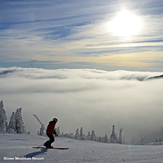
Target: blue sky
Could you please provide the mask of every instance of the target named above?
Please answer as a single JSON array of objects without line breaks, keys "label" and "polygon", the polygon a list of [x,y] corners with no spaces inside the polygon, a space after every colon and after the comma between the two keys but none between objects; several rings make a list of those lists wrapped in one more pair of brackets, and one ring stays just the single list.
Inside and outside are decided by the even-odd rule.
[{"label": "blue sky", "polygon": [[[0,67],[8,67],[12,66],[25,67],[56,68],[93,68],[111,70],[122,69],[129,70],[152,71],[162,71],[163,67],[163,14],[163,2],[160,0],[153,0],[143,1],[139,0],[135,1],[127,0],[117,0],[113,1],[109,0],[84,0],[80,1],[74,0],[65,1],[61,0],[49,0],[45,1],[41,0],[2,0],[0,4]],[[108,30],[109,21],[110,22],[115,19],[116,15],[124,9],[137,16],[142,22],[142,28],[140,32],[129,37],[124,35],[123,36],[114,34]],[[118,22],[118,26],[123,26],[123,22],[129,23],[124,20]],[[129,24],[129,30],[132,23]],[[113,26],[118,30],[120,28]]]}]

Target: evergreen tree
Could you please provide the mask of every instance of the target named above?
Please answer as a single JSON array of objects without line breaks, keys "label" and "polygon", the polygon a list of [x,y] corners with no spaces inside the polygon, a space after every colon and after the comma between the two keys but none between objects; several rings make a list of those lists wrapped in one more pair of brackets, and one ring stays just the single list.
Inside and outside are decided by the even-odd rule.
[{"label": "evergreen tree", "polygon": [[61,135],[63,138],[64,135],[63,130]]},{"label": "evergreen tree", "polygon": [[80,136],[79,135],[79,129],[77,129],[76,132],[75,136],[73,137],[78,140]]},{"label": "evergreen tree", "polygon": [[118,141],[118,143],[122,144],[122,132],[123,128],[121,128],[120,131]]},{"label": "evergreen tree", "polygon": [[45,135],[45,131],[44,133],[45,129],[44,124],[41,125],[39,136],[40,135]]},{"label": "evergreen tree", "polygon": [[80,137],[84,136],[83,135],[83,130],[81,126],[80,133]]},{"label": "evergreen tree", "polygon": [[94,140],[95,142],[96,138],[94,130],[92,130],[90,138],[93,142]]},{"label": "evergreen tree", "polygon": [[16,110],[15,116],[16,130],[17,133],[24,133],[25,131],[24,123],[23,123],[21,111],[22,111],[22,108],[20,108]]},{"label": "evergreen tree", "polygon": [[89,130],[87,137],[87,140],[90,140],[91,139],[91,135]]},{"label": "evergreen tree", "polygon": [[9,124],[7,128],[7,132],[10,133],[16,133],[16,124],[15,117],[15,113],[13,112],[10,118],[10,120]]},{"label": "evergreen tree", "polygon": [[112,133],[110,137],[110,142],[113,143],[117,143],[117,135],[115,133],[115,126],[113,124],[112,129]]},{"label": "evergreen tree", "polygon": [[107,134],[105,134],[104,141],[104,143],[108,143],[109,141]]},{"label": "evergreen tree", "polygon": [[61,136],[59,125],[56,129],[56,131],[59,137],[60,136]]},{"label": "evergreen tree", "polygon": [[98,139],[98,142],[102,142],[102,138],[101,135]]},{"label": "evergreen tree", "polygon": [[6,113],[4,109],[3,101],[0,101],[0,132],[4,132],[5,133],[7,129],[7,122]]},{"label": "evergreen tree", "polygon": [[83,128],[81,126],[80,133],[80,139],[82,140],[86,139],[83,137],[85,137],[83,133]]}]

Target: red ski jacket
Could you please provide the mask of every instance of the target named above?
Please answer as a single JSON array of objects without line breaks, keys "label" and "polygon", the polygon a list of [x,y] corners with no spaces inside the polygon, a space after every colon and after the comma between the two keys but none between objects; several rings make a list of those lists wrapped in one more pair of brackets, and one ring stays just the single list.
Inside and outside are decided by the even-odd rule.
[{"label": "red ski jacket", "polygon": [[55,123],[52,121],[50,121],[48,126],[47,127],[47,134],[52,135],[52,134],[56,134],[55,127]]}]

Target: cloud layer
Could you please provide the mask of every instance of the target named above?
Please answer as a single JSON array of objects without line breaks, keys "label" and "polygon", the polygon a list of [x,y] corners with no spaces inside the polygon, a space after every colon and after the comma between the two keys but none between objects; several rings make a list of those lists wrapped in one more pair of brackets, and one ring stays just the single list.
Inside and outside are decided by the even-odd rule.
[{"label": "cloud layer", "polygon": [[28,68],[18,68],[15,67],[11,68],[0,68],[0,94],[1,100],[4,100],[5,107],[7,114],[8,120],[13,110],[14,111],[19,107],[23,107],[23,116],[27,130],[36,133],[40,126],[36,119],[33,117],[33,113],[37,115],[46,126],[53,117],[59,117],[59,122],[58,124],[62,130],[69,133],[71,132],[75,132],[76,128],[83,127],[86,135],[89,130],[94,129],[97,135],[111,134],[111,127],[114,123],[116,126],[117,135],[119,128],[124,127],[124,137],[128,140],[140,137],[150,132],[155,132],[162,127],[162,108],[163,104],[161,96],[163,92],[162,85],[162,78],[158,78],[157,76],[161,77],[162,73],[154,72],[141,72],[119,71],[105,71],[93,69],[65,69],[51,70]]}]

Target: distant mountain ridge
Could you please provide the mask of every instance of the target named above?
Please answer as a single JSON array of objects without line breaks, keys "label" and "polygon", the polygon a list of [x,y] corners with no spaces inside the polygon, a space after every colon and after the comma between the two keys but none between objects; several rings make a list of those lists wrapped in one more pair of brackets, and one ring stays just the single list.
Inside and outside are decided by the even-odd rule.
[{"label": "distant mountain ridge", "polygon": [[159,79],[163,78],[163,73],[162,75],[150,77],[151,78],[147,78],[147,80],[155,79]]}]

